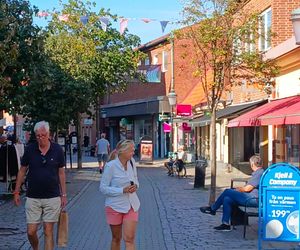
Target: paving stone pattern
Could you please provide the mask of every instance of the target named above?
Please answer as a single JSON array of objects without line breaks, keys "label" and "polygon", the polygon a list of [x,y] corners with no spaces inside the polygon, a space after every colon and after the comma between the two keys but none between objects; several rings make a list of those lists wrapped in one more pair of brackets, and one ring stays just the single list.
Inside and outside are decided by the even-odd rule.
[{"label": "paving stone pattern", "polygon": [[[136,243],[138,250],[167,250],[238,249],[257,249],[257,218],[250,218],[250,225],[247,230],[247,240],[242,239],[243,231],[240,225],[230,232],[215,232],[213,227],[220,224],[222,215],[219,211],[215,217],[200,212],[199,207],[208,204],[209,189],[193,189],[194,180],[192,168],[188,169],[189,178],[168,177],[160,162],[151,166],[142,165],[138,169],[140,188],[138,192],[141,202],[140,214],[137,232]],[[69,242],[68,247],[60,249],[99,250],[110,250],[111,235],[109,227],[106,223],[104,212],[104,196],[98,191],[100,176],[96,168],[90,166],[81,170],[67,170],[67,183],[69,201],[67,208],[69,215]],[[30,249],[26,236],[24,206],[15,207],[10,200],[0,203],[0,250]],[[231,175],[220,172],[218,178],[218,194],[229,184]],[[263,245],[270,249],[297,249],[297,244],[281,244],[268,242]],[[43,244],[42,230],[39,230],[41,249]],[[19,228],[13,234],[8,228]],[[209,184],[209,173],[205,184]],[[125,250],[124,243],[121,250]]]}]

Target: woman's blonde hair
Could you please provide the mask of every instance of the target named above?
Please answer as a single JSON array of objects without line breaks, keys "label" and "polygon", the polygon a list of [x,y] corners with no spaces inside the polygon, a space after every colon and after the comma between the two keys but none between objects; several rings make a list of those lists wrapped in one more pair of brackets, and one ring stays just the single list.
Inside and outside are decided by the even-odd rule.
[{"label": "woman's blonde hair", "polygon": [[119,155],[127,151],[132,144],[134,147],[134,141],[130,140],[126,140],[128,139],[120,141],[119,146],[117,150],[117,154]]},{"label": "woman's blonde hair", "polygon": [[114,160],[117,156],[117,152],[120,147],[120,146],[123,142],[125,140],[120,140],[117,144],[115,149],[112,151],[111,152],[108,157],[108,161]]}]

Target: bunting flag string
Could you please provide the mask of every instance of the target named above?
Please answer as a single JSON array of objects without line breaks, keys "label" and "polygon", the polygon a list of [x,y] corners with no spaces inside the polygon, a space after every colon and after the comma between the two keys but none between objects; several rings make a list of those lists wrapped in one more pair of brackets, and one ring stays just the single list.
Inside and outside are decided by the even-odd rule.
[{"label": "bunting flag string", "polygon": [[[162,32],[163,34],[168,24],[175,24],[176,22],[169,21],[165,20],[161,20],[148,18],[129,18],[121,17],[119,18],[118,18],[120,26],[120,34],[124,34],[125,31],[128,26],[128,22],[131,21],[139,20],[147,24],[151,22],[155,22],[157,21],[160,23]],[[109,17],[104,16],[100,16],[99,19],[101,23],[101,26],[104,31],[106,31],[109,24],[111,22]],[[41,18],[43,17],[47,17],[51,15],[52,14],[46,11],[39,11],[36,16]],[[66,22],[69,20],[69,14],[63,14],[58,16],[58,20]],[[82,16],[81,15],[80,20],[85,26],[88,22],[89,18],[88,16]]]},{"label": "bunting flag string", "polygon": [[121,18],[120,21],[120,33],[122,36],[124,32],[128,25],[128,19],[124,18]]}]

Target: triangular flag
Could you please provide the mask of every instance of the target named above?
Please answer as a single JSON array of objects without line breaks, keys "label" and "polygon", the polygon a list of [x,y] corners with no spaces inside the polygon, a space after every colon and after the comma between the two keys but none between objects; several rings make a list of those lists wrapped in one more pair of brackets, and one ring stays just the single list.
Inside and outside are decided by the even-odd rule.
[{"label": "triangular flag", "polygon": [[80,20],[85,26],[87,23],[89,18],[87,17],[89,16],[82,16],[81,15]]},{"label": "triangular flag", "polygon": [[49,16],[49,13],[45,11],[41,11],[37,13],[37,16],[40,17],[45,17]]},{"label": "triangular flag", "polygon": [[109,23],[109,18],[105,17],[100,17],[99,20],[100,20],[102,29],[105,31],[107,30],[107,27]]},{"label": "triangular flag", "polygon": [[148,23],[152,21],[151,19],[147,18],[142,18],[141,20],[146,23]]},{"label": "triangular flag", "polygon": [[65,14],[58,16],[58,19],[61,21],[66,21],[67,22],[69,18],[69,14]]},{"label": "triangular flag", "polygon": [[161,26],[162,30],[162,33],[164,33],[166,27],[169,22],[170,21],[160,21]]},{"label": "triangular flag", "polygon": [[127,29],[128,23],[128,19],[126,18],[121,18],[120,21],[120,34],[122,35],[125,31],[126,27]]}]

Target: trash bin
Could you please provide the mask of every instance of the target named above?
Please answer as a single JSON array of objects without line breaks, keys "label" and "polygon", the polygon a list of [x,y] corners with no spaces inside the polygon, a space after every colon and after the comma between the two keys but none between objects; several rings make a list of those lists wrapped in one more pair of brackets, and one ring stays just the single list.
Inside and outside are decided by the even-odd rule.
[{"label": "trash bin", "polygon": [[204,188],[205,186],[205,177],[206,173],[207,161],[204,159],[200,160],[196,160],[195,171],[195,177],[194,184],[194,188]]}]

